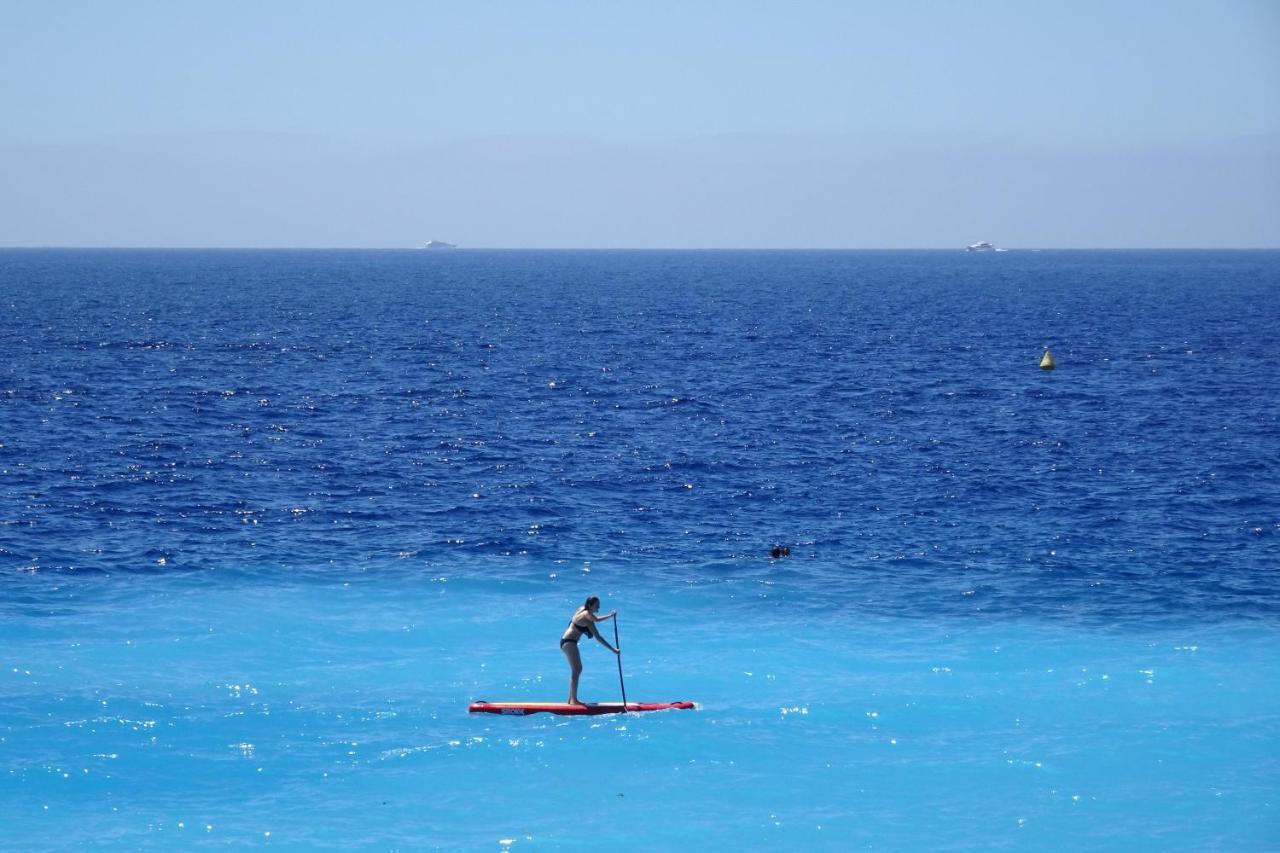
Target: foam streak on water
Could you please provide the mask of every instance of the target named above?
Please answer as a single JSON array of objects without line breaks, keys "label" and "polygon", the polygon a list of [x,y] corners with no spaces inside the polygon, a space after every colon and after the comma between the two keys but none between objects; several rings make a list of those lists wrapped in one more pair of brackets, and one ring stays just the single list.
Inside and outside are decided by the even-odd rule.
[{"label": "foam streak on water", "polygon": [[[793,252],[64,252],[0,251],[0,760],[0,846],[163,848],[238,845],[401,848],[760,847],[1267,849],[1276,845],[1280,687],[1276,539],[1280,526],[1279,254],[1270,252],[819,253]],[[576,604],[593,591],[619,610],[630,700],[698,700],[700,711],[592,719],[467,717],[469,700],[563,700],[567,669],[555,641]],[[613,657],[588,646],[582,696],[617,700]],[[1058,370],[1038,370],[1043,345],[1052,345]],[[772,543],[790,544],[791,559],[769,560]]]}]

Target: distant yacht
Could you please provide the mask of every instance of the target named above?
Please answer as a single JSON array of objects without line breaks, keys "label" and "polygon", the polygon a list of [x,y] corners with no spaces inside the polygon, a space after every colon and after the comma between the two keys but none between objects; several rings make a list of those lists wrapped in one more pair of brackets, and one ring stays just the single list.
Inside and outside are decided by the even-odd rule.
[{"label": "distant yacht", "polygon": [[453,249],[457,248],[456,244],[452,244],[447,242],[435,240],[430,240],[421,248],[426,249]]},{"label": "distant yacht", "polygon": [[966,246],[966,250],[970,252],[987,251],[996,251],[996,247],[992,243],[983,241]]}]

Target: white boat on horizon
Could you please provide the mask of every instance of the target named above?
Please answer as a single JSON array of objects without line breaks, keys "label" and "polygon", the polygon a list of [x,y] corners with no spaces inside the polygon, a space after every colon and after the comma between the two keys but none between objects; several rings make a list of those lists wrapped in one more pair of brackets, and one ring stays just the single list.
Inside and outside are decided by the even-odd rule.
[{"label": "white boat on horizon", "polygon": [[981,241],[968,245],[965,250],[971,252],[984,251],[997,251],[996,247],[991,242]]}]

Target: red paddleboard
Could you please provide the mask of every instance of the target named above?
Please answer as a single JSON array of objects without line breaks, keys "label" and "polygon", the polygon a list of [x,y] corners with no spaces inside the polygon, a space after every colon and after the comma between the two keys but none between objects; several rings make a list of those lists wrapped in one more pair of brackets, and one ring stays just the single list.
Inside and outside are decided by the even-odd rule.
[{"label": "red paddleboard", "polygon": [[[559,715],[598,715],[624,712],[623,703],[597,703],[573,705],[564,703],[534,702],[489,702],[479,701],[469,705],[468,709],[469,713],[485,713],[520,716],[543,712]],[[695,709],[694,703],[689,701],[666,703],[627,703],[625,712],[642,712],[681,709]]]}]

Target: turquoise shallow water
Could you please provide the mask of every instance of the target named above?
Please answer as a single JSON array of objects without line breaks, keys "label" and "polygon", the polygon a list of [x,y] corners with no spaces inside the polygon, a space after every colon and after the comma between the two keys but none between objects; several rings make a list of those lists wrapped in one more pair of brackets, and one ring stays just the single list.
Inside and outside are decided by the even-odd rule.
[{"label": "turquoise shallow water", "polygon": [[[527,849],[637,848],[669,843],[713,847],[860,849],[1266,849],[1275,838],[1280,667],[1274,627],[1250,624],[1110,632],[1031,623],[979,624],[813,612],[800,632],[788,615],[804,587],[760,580],[670,586],[633,580],[617,568],[529,565],[512,580],[417,575],[398,569],[324,582],[213,580],[202,575],[97,581],[65,595],[51,611],[3,623],[4,775],[0,780],[10,846],[174,849],[192,846]],[[464,710],[469,699],[561,699],[566,667],[554,644],[563,617],[587,588],[618,607],[629,698],[697,700],[699,711],[582,719],[470,717]],[[583,697],[615,701],[619,689],[611,655],[588,647]]]},{"label": "turquoise shallow water", "polygon": [[[157,252],[0,251],[0,659],[0,846],[8,849],[249,847],[373,849],[648,849],[663,843],[719,849],[1036,849],[1269,850],[1280,846],[1275,792],[1280,789],[1280,350],[1280,252]],[[470,717],[470,700],[563,700],[568,671],[556,643],[576,604],[593,592],[619,611],[629,700],[696,700],[698,711],[592,719]],[[613,657],[587,645],[583,698],[619,699]],[[1052,374],[1036,368],[1045,344],[1060,362]],[[768,558],[773,543],[790,545],[790,559]]]}]

